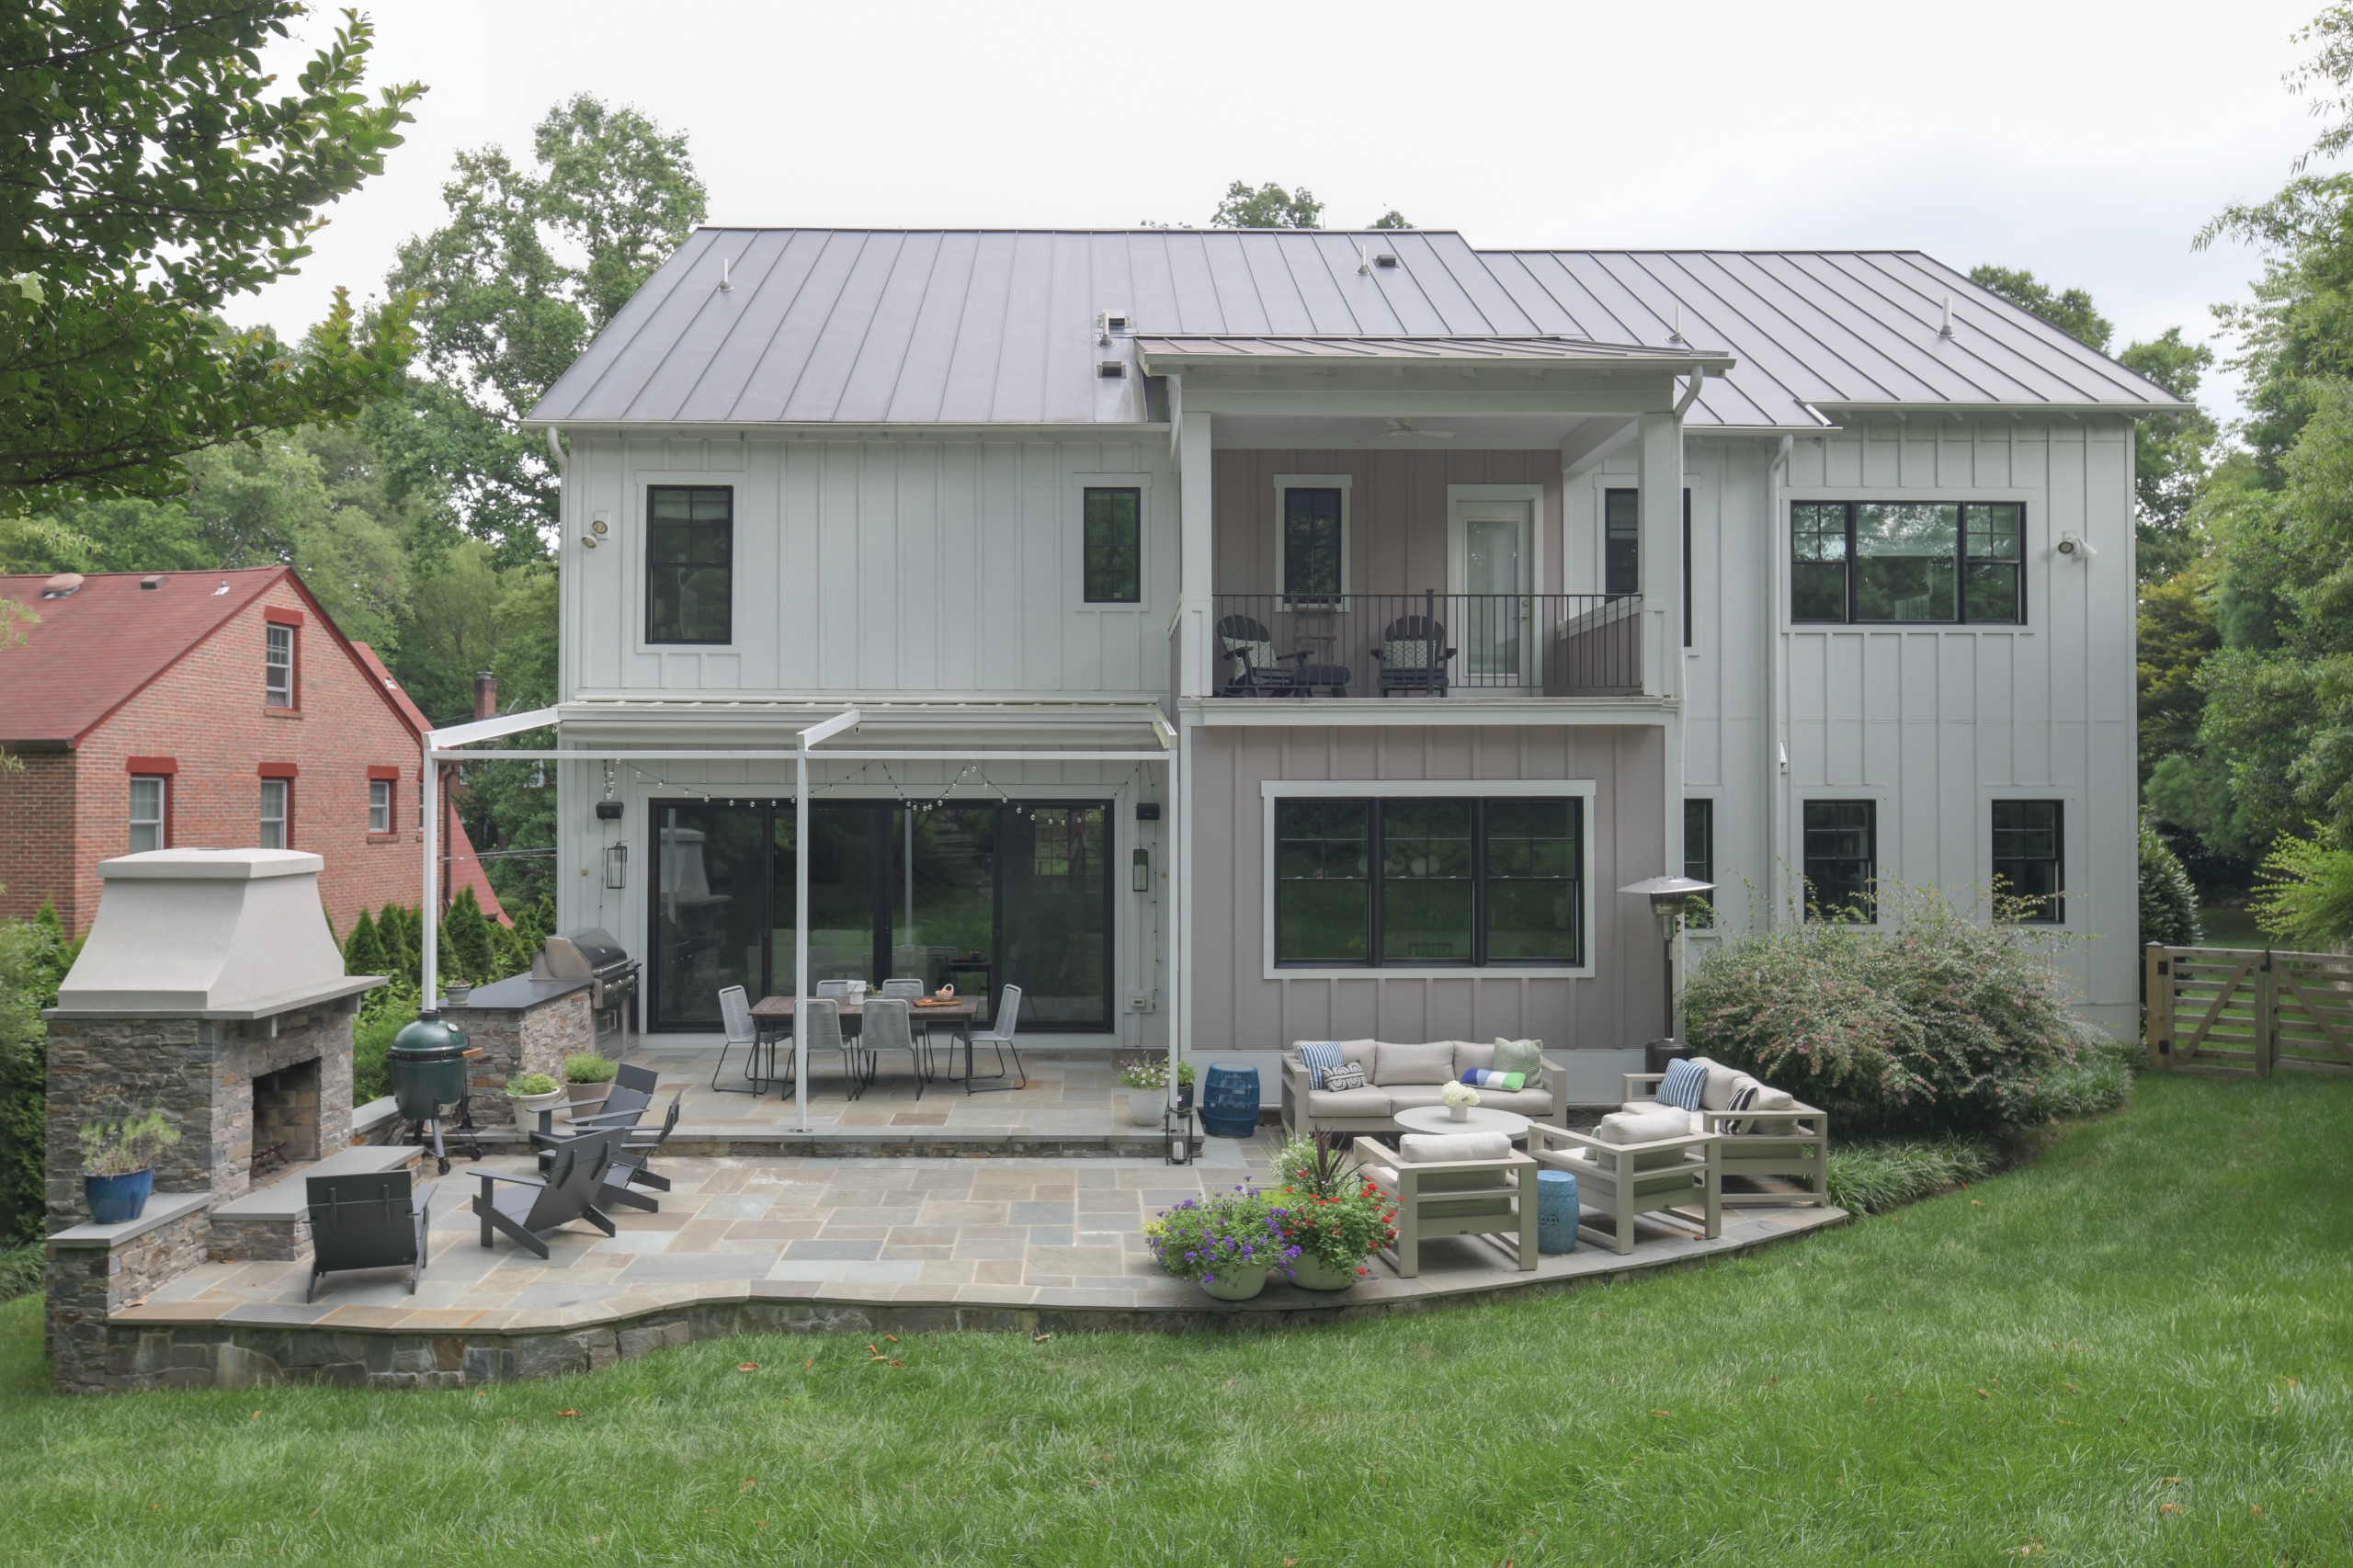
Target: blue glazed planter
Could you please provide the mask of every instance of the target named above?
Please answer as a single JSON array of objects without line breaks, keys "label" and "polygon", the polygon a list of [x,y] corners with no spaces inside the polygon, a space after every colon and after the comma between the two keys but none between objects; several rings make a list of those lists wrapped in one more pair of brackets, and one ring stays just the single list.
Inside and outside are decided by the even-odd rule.
[{"label": "blue glazed planter", "polygon": [[1538,1249],[1540,1254],[1563,1254],[1575,1250],[1579,1208],[1575,1176],[1567,1172],[1545,1170],[1538,1172]]},{"label": "blue glazed planter", "polygon": [[85,1199],[95,1222],[105,1224],[125,1223],[139,1218],[153,1190],[153,1172],[150,1169],[121,1176],[85,1175]]},{"label": "blue glazed planter", "polygon": [[1252,1137],[1256,1132],[1260,1099],[1258,1074],[1256,1066],[1242,1064],[1211,1064],[1205,1074],[1200,1114],[1205,1132],[1212,1136],[1239,1139]]}]

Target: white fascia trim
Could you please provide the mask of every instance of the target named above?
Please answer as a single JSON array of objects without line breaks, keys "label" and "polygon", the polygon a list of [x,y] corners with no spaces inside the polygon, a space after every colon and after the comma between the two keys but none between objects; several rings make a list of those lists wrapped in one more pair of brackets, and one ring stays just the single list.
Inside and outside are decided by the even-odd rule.
[{"label": "white fascia trim", "polygon": [[[1595,976],[1595,891],[1591,870],[1595,862],[1597,781],[1592,779],[1463,780],[1262,780],[1262,978],[1274,981],[1394,980],[1420,983],[1441,977],[1483,980],[1582,979]],[[1580,926],[1585,935],[1585,962],[1575,966],[1493,965],[1482,968],[1457,966],[1417,968],[1387,965],[1318,968],[1275,964],[1276,802],[1285,798],[1576,798],[1586,802],[1580,812]]]},{"label": "white fascia trim", "polygon": [[558,723],[560,709],[551,707],[516,713],[502,715],[429,732],[426,738],[427,744],[437,751]]}]

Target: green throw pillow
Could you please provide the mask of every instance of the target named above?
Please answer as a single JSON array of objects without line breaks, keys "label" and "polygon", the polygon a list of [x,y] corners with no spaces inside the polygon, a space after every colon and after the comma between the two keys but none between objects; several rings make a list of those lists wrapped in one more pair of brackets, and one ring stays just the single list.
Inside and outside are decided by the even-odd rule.
[{"label": "green throw pillow", "polygon": [[1492,1070],[1502,1073],[1518,1073],[1523,1074],[1527,1083],[1532,1085],[1538,1082],[1542,1067],[1540,1057],[1542,1042],[1537,1040],[1511,1040],[1496,1038]]}]

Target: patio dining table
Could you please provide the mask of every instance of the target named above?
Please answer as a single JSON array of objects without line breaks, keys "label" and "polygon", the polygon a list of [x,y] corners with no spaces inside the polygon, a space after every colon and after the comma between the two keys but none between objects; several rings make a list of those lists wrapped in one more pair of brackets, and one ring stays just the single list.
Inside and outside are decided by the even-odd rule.
[{"label": "patio dining table", "polygon": [[[968,1094],[973,1067],[972,1028],[981,1006],[977,998],[959,997],[940,1003],[908,997],[910,1024],[929,1033],[941,1027],[950,1028],[964,1040]],[[768,1072],[756,1078],[762,1093],[769,1083],[785,1084],[790,1080],[775,1074],[774,1048],[778,1040],[790,1037],[795,1011],[794,998],[789,995],[766,995],[750,1009],[760,1044],[768,1053]],[[846,1036],[857,1034],[864,1004],[846,998],[837,998],[838,1015]],[[883,999],[869,992],[869,1000]]]}]

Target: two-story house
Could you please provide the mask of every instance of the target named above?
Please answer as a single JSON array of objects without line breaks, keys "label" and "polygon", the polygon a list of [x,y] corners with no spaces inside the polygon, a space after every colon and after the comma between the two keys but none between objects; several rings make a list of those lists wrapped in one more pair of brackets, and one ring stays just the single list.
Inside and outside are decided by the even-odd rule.
[{"label": "two-story house", "polygon": [[[1880,919],[1880,880],[2021,889],[2042,921],[2100,939],[2068,947],[2093,1018],[2128,1028],[2135,997],[2133,417],[2180,407],[2166,392],[1920,254],[1480,252],[1453,233],[702,231],[665,264],[532,414],[563,468],[563,921],[605,926],[646,957],[649,1028],[712,1028],[721,985],[790,994],[806,851],[808,980],[915,973],[969,991],[1024,986],[1023,1030],[1245,1058],[1297,1038],[1542,1038],[1557,1049],[1623,1051],[1660,1033],[1665,949],[1635,880],[1685,869],[1722,887],[1710,941],[1803,898]],[[793,798],[801,734],[850,710],[811,750],[807,845]]]}]

